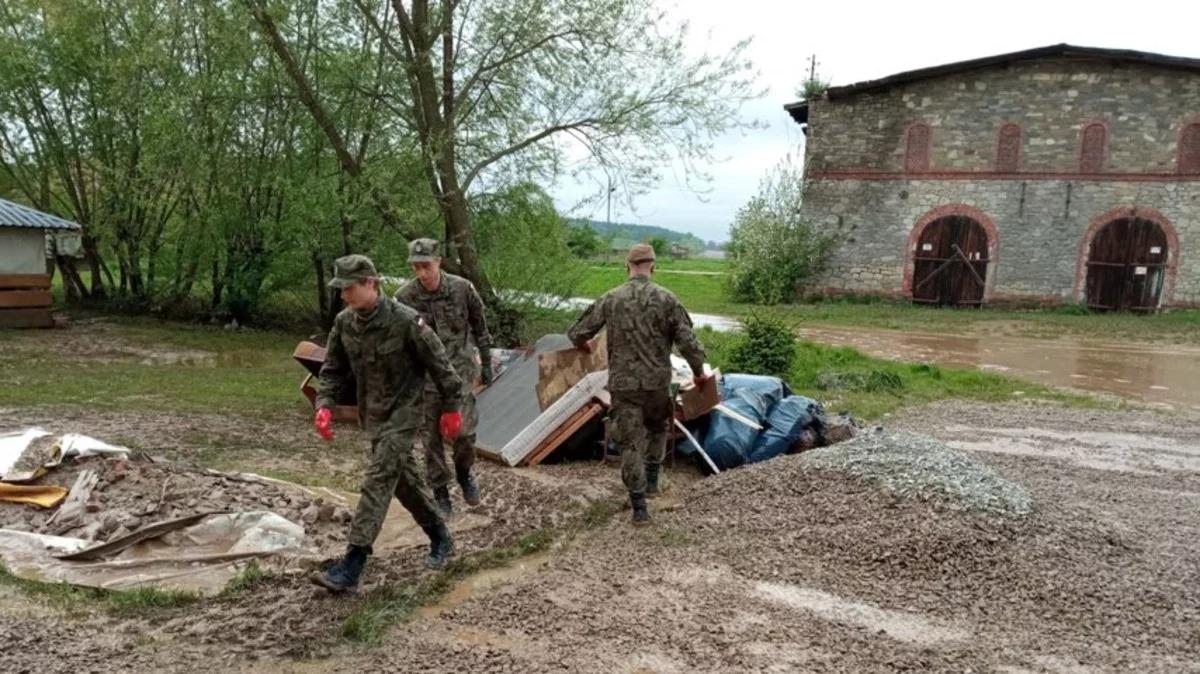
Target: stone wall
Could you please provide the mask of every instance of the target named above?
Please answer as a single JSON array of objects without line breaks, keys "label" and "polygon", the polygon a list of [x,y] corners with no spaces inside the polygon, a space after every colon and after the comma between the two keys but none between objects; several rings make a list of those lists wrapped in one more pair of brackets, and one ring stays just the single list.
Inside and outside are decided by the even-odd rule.
[{"label": "stone wall", "polygon": [[1200,74],[1097,61],[1068,61],[1048,60],[958,74],[903,84],[880,92],[864,93],[832,101],[811,101],[806,166],[808,171],[903,170],[906,128],[921,121],[932,128],[931,170],[994,170],[999,127],[1009,121],[1022,128],[1021,170],[1033,172],[1068,172],[1078,170],[1081,132],[1088,122],[1102,122],[1108,130],[1107,171],[1174,173],[1181,129],[1186,122],[1200,122]]},{"label": "stone wall", "polygon": [[[1200,75],[1134,65],[1114,65],[1108,62],[1051,60],[914,82],[885,91],[811,103],[803,210],[811,223],[842,238],[828,270],[809,290],[841,290],[907,296],[911,238],[917,225],[934,213],[954,211],[974,215],[996,231],[995,251],[988,275],[987,300],[1022,299],[1069,302],[1082,300],[1081,255],[1098,219],[1121,217],[1114,209],[1139,208],[1143,216],[1161,222],[1174,244],[1163,304],[1200,304],[1200,176],[1174,176],[1180,131],[1185,124],[1200,121]],[[1097,120],[1110,130],[1104,175],[1083,175],[1078,168],[1082,127]],[[905,129],[917,121],[932,128],[930,171],[904,174]],[[996,171],[997,131],[1007,122],[1019,123],[1023,132],[1020,163],[1016,174]]]}]

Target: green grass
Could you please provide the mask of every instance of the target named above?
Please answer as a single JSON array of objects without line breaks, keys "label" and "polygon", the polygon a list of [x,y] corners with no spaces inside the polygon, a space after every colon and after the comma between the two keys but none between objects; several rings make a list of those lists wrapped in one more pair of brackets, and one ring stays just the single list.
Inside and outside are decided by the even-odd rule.
[{"label": "green grass", "polygon": [[[172,411],[279,415],[297,410],[303,403],[297,390],[305,371],[289,357],[300,336],[274,332],[227,331],[217,327],[167,322],[144,318],[109,317],[118,328],[98,331],[83,354],[72,353],[69,340],[62,349],[45,349],[46,334],[39,331],[0,332],[0,370],[10,373],[0,391],[0,406],[80,406],[92,409],[140,409]],[[88,326],[74,326],[72,338],[86,339]],[[172,354],[184,356],[172,362]]]},{"label": "green grass", "polygon": [[77,586],[64,583],[53,583],[28,580],[15,576],[0,563],[0,586],[13,588],[29,596],[40,598],[52,607],[69,612],[77,612],[97,608],[117,617],[141,616],[192,604],[200,600],[200,596],[194,593],[159,590],[155,588],[138,588],[121,591],[115,591]]},{"label": "green grass", "polygon": [[[1094,397],[1065,392],[999,375],[969,369],[899,362],[870,357],[852,348],[826,346],[798,339],[796,360],[786,380],[795,392],[825,402],[829,412],[848,412],[861,419],[874,420],[901,408],[946,399],[961,399],[996,402],[1030,399],[1046,400],[1061,404],[1089,407],[1111,405]],[[738,336],[702,328],[698,333],[712,364],[727,371],[730,348]]]},{"label": "green grass", "polygon": [[[725,260],[697,258],[682,259],[677,260],[664,257],[656,261],[656,268],[660,271],[698,271],[718,273],[727,273],[729,269],[729,262]],[[625,267],[625,259],[612,256],[607,259],[603,257],[588,261],[590,266],[603,266],[621,269]]]},{"label": "green grass", "polygon": [[219,595],[223,597],[232,597],[248,593],[256,589],[273,575],[269,572],[265,571],[258,565],[257,560],[251,559],[249,563],[233,578],[228,582]]},{"label": "green grass", "polygon": [[[676,293],[689,311],[703,313],[728,313],[732,305],[726,299],[725,276],[714,276],[673,273],[665,269],[658,269],[653,277],[655,282]],[[628,277],[625,267],[605,266],[589,268],[577,290],[578,296],[595,298],[626,281]]]},{"label": "green grass", "polygon": [[[671,273],[680,270],[729,271],[727,261],[704,260],[664,261],[659,263],[653,280],[674,292],[689,311],[738,317],[754,312],[765,313],[805,326],[848,327],[934,333],[993,335],[999,334],[1035,338],[1069,337],[1096,340],[1159,342],[1200,345],[1200,310],[1177,310],[1151,315],[1094,313],[1078,305],[1030,309],[990,307],[982,309],[962,309],[933,307],[870,296],[855,296],[769,307],[763,307],[730,301],[724,283],[726,277]],[[606,264],[592,263],[576,294],[585,297],[596,297],[626,280],[623,262]]]},{"label": "green grass", "polygon": [[[996,308],[964,309],[929,307],[894,301],[874,301],[865,303],[843,302],[810,303],[775,307],[768,310],[783,319],[803,325],[813,325],[990,336],[1001,334],[1034,338],[1054,338],[1065,337],[1111,341],[1134,341],[1188,344],[1200,344],[1200,310],[1178,310],[1152,315],[1141,315],[1124,313],[1108,314],[1087,312],[1074,305],[1034,310]],[[745,306],[729,305],[736,316],[748,313]]]}]

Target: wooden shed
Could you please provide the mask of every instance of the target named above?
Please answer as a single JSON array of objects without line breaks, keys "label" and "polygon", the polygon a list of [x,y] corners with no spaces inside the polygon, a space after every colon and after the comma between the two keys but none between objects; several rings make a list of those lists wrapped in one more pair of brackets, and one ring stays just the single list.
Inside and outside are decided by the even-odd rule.
[{"label": "wooden shed", "polygon": [[51,277],[47,272],[46,237],[48,231],[79,231],[78,224],[0,198],[0,328],[17,327],[50,327],[54,324],[51,315],[52,296],[50,291]]}]

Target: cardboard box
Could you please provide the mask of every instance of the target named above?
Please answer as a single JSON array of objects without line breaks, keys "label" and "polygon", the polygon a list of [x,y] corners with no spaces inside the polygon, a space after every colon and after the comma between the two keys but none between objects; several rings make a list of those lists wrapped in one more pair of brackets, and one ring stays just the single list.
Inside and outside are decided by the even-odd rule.
[{"label": "cardboard box", "polygon": [[718,382],[720,375],[720,370],[712,370],[712,377],[708,379],[702,387],[698,389],[694,387],[679,391],[679,402],[684,421],[689,421],[709,413],[721,403]]}]

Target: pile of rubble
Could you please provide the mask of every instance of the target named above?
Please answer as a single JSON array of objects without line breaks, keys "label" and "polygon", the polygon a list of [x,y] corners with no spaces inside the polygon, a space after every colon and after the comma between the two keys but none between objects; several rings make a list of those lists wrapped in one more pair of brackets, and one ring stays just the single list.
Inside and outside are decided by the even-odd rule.
[{"label": "pile of rubble", "polygon": [[354,497],[323,489],[314,489],[250,474],[226,473],[158,460],[78,434],[52,435],[38,428],[0,435],[0,560],[10,572],[25,577],[107,588],[153,587],[211,594],[216,593],[251,559],[272,559],[283,565],[319,558],[343,547]]},{"label": "pile of rubble", "polygon": [[[602,331],[593,350],[585,352],[575,348],[565,334],[545,335],[527,350],[491,350],[494,384],[477,389],[478,430],[476,444],[481,455],[506,466],[531,466],[568,455],[602,458],[619,449],[611,441],[604,421],[611,404],[608,388],[605,335]],[[676,418],[672,433],[675,447],[681,455],[694,458],[703,471],[711,473],[843,441],[857,434],[857,425],[849,416],[829,416],[815,400],[795,395],[780,378],[722,373],[709,369],[716,379],[701,389],[694,386],[689,365],[674,355],[672,389],[676,397]],[[324,348],[307,340],[297,346],[292,356],[310,373],[301,384],[301,391],[311,401],[315,400],[314,378],[324,357]],[[348,421],[356,418],[354,385],[348,381],[338,395],[337,419]]]},{"label": "pile of rubble", "polygon": [[68,489],[68,496],[82,474],[92,473],[96,478],[80,508],[72,513],[63,512],[68,503],[52,508],[38,508],[25,504],[0,501],[0,528],[101,542],[118,539],[155,522],[178,519],[197,514],[269,510],[290,521],[304,525],[308,539],[320,548],[340,545],[352,513],[344,499],[332,492],[322,493],[256,476],[219,472],[152,460],[146,457],[114,458],[98,456],[65,463],[30,482],[29,486],[58,486]]}]

